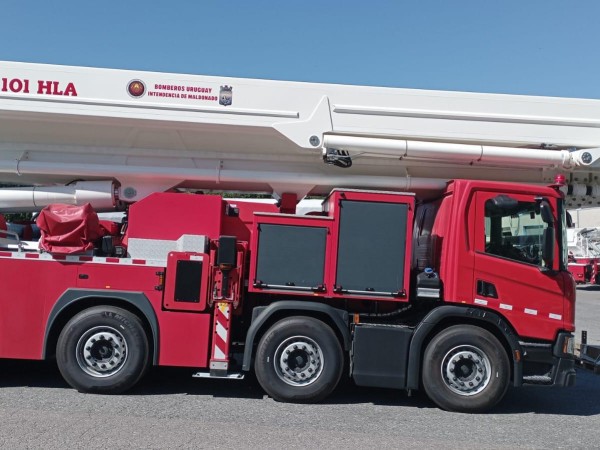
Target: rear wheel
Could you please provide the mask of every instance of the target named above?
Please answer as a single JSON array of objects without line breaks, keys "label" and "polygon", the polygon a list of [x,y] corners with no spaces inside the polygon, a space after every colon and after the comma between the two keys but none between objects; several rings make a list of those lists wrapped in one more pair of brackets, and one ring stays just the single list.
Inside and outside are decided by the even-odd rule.
[{"label": "rear wheel", "polygon": [[329,395],[337,386],[343,370],[343,354],[339,341],[331,328],[319,320],[308,317],[292,317],[278,322],[269,329],[259,342],[255,362],[255,370],[258,381],[266,392],[277,401],[298,402],[302,403],[317,402]]},{"label": "rear wheel", "polygon": [[87,309],[74,316],[63,329],[58,340],[56,353],[59,370],[68,383],[81,392],[88,392],[112,394],[120,393],[132,387],[142,376],[149,365],[149,347],[148,340],[140,320],[137,316],[121,308],[104,306]]},{"label": "rear wheel", "polygon": [[469,325],[461,325],[447,328],[434,337],[427,347],[423,359],[423,385],[428,396],[440,407],[449,411],[468,412],[482,412],[492,407],[500,401],[507,391],[510,375],[510,367],[507,353],[496,337],[488,331],[478,327]]}]

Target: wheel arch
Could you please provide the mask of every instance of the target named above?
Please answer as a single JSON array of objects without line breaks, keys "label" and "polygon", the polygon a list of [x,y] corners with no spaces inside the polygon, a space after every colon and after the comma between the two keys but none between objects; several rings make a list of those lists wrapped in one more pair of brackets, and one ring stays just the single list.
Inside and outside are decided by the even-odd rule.
[{"label": "wheel arch", "polygon": [[342,345],[345,351],[349,351],[351,343],[350,332],[348,325],[348,312],[320,303],[289,300],[288,302],[284,300],[273,303],[267,306],[254,307],[252,314],[252,321],[246,336],[243,361],[242,370],[246,371],[250,371],[254,349],[254,345],[271,326],[276,322],[287,317],[296,316],[302,316],[311,317],[322,321],[332,328],[333,331]]},{"label": "wheel arch", "polygon": [[61,331],[70,319],[80,312],[91,307],[104,305],[122,308],[136,315],[142,322],[145,331],[149,339],[153,365],[157,365],[158,357],[158,321],[152,305],[143,292],[110,291],[69,289],[62,294],[54,305],[48,317],[45,333],[42,359],[46,359],[54,355],[59,335]]},{"label": "wheel arch", "polygon": [[[442,330],[454,325],[475,325],[492,333],[503,346],[511,363],[511,370],[513,378],[513,386],[520,386],[522,382],[522,375],[523,367],[522,360],[523,352],[515,332],[505,319],[497,313],[487,310],[477,308],[446,305],[432,310],[421,322],[416,329],[410,344],[407,374],[407,389],[419,390],[423,354],[429,342]],[[514,355],[517,350],[521,357],[517,360]]]}]

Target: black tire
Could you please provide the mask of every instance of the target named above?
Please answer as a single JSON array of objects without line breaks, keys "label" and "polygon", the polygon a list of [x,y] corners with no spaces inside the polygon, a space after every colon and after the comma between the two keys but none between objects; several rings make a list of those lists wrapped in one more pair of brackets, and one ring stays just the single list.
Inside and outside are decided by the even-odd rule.
[{"label": "black tire", "polygon": [[474,413],[486,411],[498,403],[506,393],[510,378],[510,368],[508,356],[504,348],[495,336],[486,330],[476,326],[460,325],[447,328],[434,337],[424,352],[422,377],[424,389],[431,400],[441,408],[450,411]]},{"label": "black tire", "polygon": [[256,376],[263,389],[275,400],[284,402],[307,403],[319,402],[329,395],[336,387],[342,374],[344,363],[344,358],[341,346],[335,334],[329,326],[319,320],[308,317],[290,317],[275,323],[263,336],[259,343],[254,364]]},{"label": "black tire", "polygon": [[106,306],[100,306],[85,310],[74,316],[62,330],[57,343],[56,356],[59,369],[65,380],[73,387],[81,392],[109,394],[122,393],[139,381],[149,367],[149,347],[148,340],[141,321],[137,316],[121,308]]}]

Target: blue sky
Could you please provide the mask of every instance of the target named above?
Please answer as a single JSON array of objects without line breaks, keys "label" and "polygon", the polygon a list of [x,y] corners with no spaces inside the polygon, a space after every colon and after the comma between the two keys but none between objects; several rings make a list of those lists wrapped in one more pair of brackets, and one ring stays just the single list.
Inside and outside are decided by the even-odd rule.
[{"label": "blue sky", "polygon": [[147,1],[107,0],[103,2],[28,0],[3,0],[0,12],[0,60],[4,60],[228,76],[416,88],[592,98],[600,98],[600,0],[519,0],[311,1],[231,1],[191,0]]}]

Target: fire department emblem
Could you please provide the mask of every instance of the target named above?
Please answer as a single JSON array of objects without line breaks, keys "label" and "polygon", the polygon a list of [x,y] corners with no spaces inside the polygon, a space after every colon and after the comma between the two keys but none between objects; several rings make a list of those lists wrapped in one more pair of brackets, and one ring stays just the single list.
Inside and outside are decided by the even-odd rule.
[{"label": "fire department emblem", "polygon": [[232,86],[228,86],[226,85],[220,87],[219,100],[219,104],[224,105],[222,106],[227,106],[232,104]]},{"label": "fire department emblem", "polygon": [[139,98],[143,96],[144,95],[146,91],[146,87],[143,81],[137,79],[129,82],[127,86],[127,91],[130,96],[135,98]]}]

